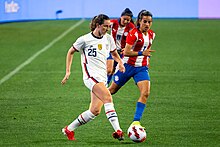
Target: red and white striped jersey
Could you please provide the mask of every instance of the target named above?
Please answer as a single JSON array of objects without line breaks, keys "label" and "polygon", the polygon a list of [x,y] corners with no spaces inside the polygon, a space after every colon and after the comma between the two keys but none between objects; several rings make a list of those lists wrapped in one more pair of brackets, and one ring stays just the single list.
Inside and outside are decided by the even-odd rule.
[{"label": "red and white striped jersey", "polygon": [[[134,29],[130,31],[127,37],[126,42],[127,43],[130,45],[132,45],[132,49],[130,49],[137,52],[139,51],[143,51],[151,47],[153,41],[155,37],[155,33],[151,30],[149,30],[146,36],[142,33],[136,28],[134,28]],[[128,64],[136,67],[147,66],[149,65],[149,57],[143,56],[136,56],[130,57],[124,56],[123,61]]]},{"label": "red and white striped jersey", "polygon": [[124,27],[120,27],[120,24],[119,23],[120,19],[114,19],[112,20],[111,21],[111,34],[113,37],[114,38],[117,50],[120,50],[124,48],[126,43],[126,38],[128,34],[128,32],[134,28],[135,28],[135,25],[132,23],[131,22],[129,23]]}]

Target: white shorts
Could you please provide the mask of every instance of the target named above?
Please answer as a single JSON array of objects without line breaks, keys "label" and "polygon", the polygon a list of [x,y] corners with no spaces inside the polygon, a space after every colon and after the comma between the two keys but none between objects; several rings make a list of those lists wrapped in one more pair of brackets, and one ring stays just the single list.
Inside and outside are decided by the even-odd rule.
[{"label": "white shorts", "polygon": [[96,85],[98,83],[103,82],[106,86],[107,88],[107,81],[100,80],[99,78],[95,78],[91,77],[87,79],[83,79],[85,86],[91,90],[92,91],[94,85]]}]

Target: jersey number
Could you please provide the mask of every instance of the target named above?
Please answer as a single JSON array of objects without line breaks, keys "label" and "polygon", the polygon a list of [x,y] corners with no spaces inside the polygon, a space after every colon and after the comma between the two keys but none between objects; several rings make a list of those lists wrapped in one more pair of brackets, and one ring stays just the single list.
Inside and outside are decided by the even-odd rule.
[{"label": "jersey number", "polygon": [[121,37],[121,35],[118,35],[116,36],[117,40],[121,40],[122,35]]},{"label": "jersey number", "polygon": [[93,49],[88,49],[88,56],[91,56],[96,57],[97,55],[97,53],[96,48],[91,48]]}]

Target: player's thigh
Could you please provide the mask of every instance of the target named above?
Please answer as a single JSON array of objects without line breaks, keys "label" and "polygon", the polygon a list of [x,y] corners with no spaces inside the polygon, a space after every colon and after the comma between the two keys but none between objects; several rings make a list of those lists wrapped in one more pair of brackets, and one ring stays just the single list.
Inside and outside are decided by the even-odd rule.
[{"label": "player's thigh", "polygon": [[89,108],[92,113],[97,116],[98,115],[100,114],[103,104],[103,103],[91,90],[91,100],[90,107]]},{"label": "player's thigh", "polygon": [[150,93],[150,81],[146,80],[142,80],[144,81],[139,81],[137,84],[137,85],[139,89],[141,94],[145,96],[148,96]]},{"label": "player's thigh", "polygon": [[104,103],[108,103],[112,102],[112,98],[110,93],[109,91],[103,82],[101,82],[96,84],[93,86],[92,92],[98,97],[96,98],[98,98]]},{"label": "player's thigh", "polygon": [[115,73],[113,78],[115,83],[119,86],[121,87],[132,77],[134,73],[132,72],[134,71],[133,68],[135,68],[127,64],[124,64],[125,68],[125,72],[124,73],[119,70],[115,71],[117,72]]},{"label": "player's thigh", "polygon": [[109,90],[111,94],[115,94],[121,87],[122,86],[117,85],[113,80],[109,88],[107,89]]}]

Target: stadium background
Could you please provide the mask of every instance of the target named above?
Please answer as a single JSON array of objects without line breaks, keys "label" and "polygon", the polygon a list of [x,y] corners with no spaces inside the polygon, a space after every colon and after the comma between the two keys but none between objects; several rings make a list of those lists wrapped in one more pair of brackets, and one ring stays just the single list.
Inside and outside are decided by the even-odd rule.
[{"label": "stadium background", "polygon": [[122,11],[125,7],[129,7],[133,12],[135,17],[141,9],[149,9],[153,13],[155,18],[220,18],[220,9],[217,7],[220,5],[220,1],[216,0],[170,0],[166,1],[162,0],[139,0],[138,2],[134,0],[113,0],[109,1],[97,0],[79,0],[81,1],[73,0],[52,0],[54,1],[46,0],[33,0],[29,1],[25,0],[0,0],[0,22],[18,20],[48,19],[54,19],[58,18],[62,19],[67,18],[90,18],[100,13],[105,13],[111,17],[117,17]]}]

